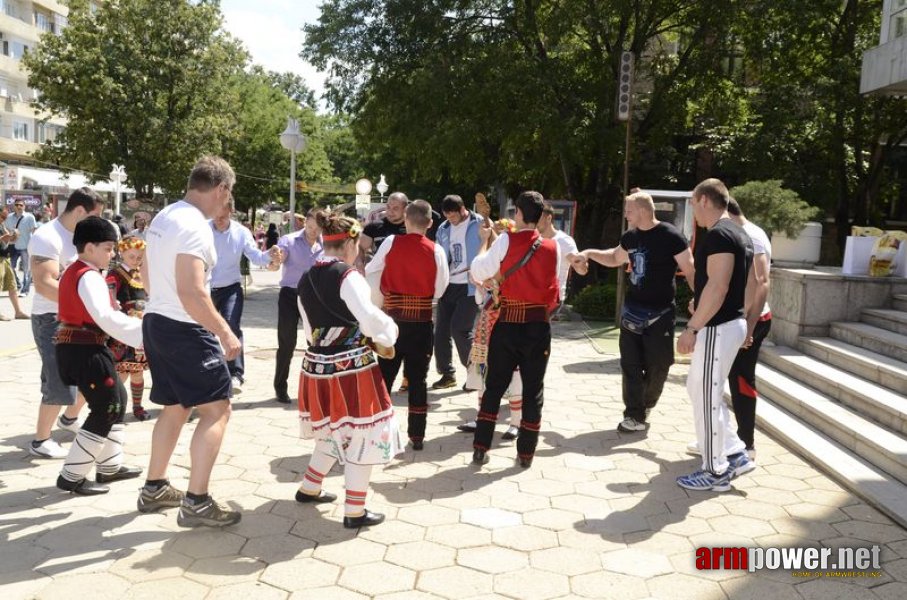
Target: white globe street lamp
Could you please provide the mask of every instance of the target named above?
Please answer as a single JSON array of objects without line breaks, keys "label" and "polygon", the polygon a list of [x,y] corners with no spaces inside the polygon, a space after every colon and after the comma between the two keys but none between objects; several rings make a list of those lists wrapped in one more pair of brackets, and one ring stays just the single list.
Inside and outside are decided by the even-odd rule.
[{"label": "white globe street lamp", "polygon": [[290,198],[289,202],[290,222],[290,231],[292,232],[296,230],[295,207],[296,165],[296,153],[304,150],[306,146],[306,139],[299,129],[299,124],[297,120],[289,117],[286,129],[279,136],[281,145],[291,152]]},{"label": "white globe street lamp", "polygon": [[121,185],[126,181],[127,175],[125,171],[125,167],[122,165],[112,164],[112,170],[109,175],[109,181],[113,184],[115,196],[114,213],[116,215],[120,214],[121,196]]},{"label": "white globe street lamp", "polygon": [[385,175],[381,173],[379,182],[376,184],[376,188],[379,192],[381,196],[381,201],[384,202],[384,195],[387,191],[389,187],[385,179]]}]

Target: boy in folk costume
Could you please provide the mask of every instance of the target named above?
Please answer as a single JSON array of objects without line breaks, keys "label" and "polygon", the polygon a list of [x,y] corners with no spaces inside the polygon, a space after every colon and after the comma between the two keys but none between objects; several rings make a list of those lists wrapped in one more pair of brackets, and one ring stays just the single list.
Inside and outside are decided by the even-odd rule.
[{"label": "boy in folk costume", "polygon": [[433,349],[432,303],[442,296],[449,282],[449,272],[446,257],[442,249],[425,236],[432,223],[430,204],[423,200],[417,200],[406,206],[404,220],[407,234],[387,237],[365,269],[367,277],[373,284],[377,283],[383,296],[383,306],[386,313],[394,319],[399,329],[399,336],[395,345],[395,357],[388,359],[379,357],[379,364],[386,388],[390,390],[402,363],[408,386],[408,435],[415,451],[423,450],[427,413],[427,375]]},{"label": "boy in folk costume", "polygon": [[[108,271],[107,282],[113,296],[120,303],[120,310],[126,314],[141,319],[144,313],[147,296],[141,279],[140,268],[143,260],[146,243],[143,239],[132,236],[126,236],[117,243],[120,259],[120,263]],[[124,383],[129,379],[132,402],[132,411],[135,418],[140,421],[148,419],[149,415],[142,405],[144,386],[143,371],[148,368],[143,350],[134,348],[112,339],[110,345],[116,361],[116,369]]]},{"label": "boy in folk costume", "polygon": [[372,303],[370,289],[365,279],[354,267],[359,254],[360,225],[346,216],[318,214],[325,254],[299,281],[298,293],[304,330],[309,345],[304,354],[298,395],[302,434],[304,438],[316,440],[315,447],[295,500],[302,503],[334,501],[338,496],[322,490],[322,480],[336,461],[344,465],[346,497],[343,525],[348,529],[383,523],[384,515],[365,510],[365,502],[372,466],[389,462],[402,448],[393,407],[370,343],[386,348],[395,345],[399,329],[392,319]]},{"label": "boy in folk costume", "polygon": [[[59,283],[59,324],[55,348],[60,376],[65,385],[75,385],[86,399],[90,412],[77,434],[57,481],[57,488],[83,495],[103,494],[110,490],[104,483],[138,477],[142,469],[122,465],[124,433],[123,419],[126,402],[126,391],[117,376],[113,356],[107,344],[111,336],[132,347],[142,346],[141,320],[126,315],[116,309],[105,280],[100,271],[107,268],[113,255],[118,235],[112,223],[92,215],[75,226],[73,241],[80,258],[66,269]],[[96,467],[96,482],[88,481],[87,474]]]},{"label": "boy in folk costume", "polygon": [[[519,368],[523,386],[523,411],[517,442],[518,463],[524,468],[531,466],[538,440],[543,402],[543,383],[549,355],[551,338],[549,315],[559,304],[559,287],[557,273],[560,258],[558,245],[552,240],[542,239],[536,227],[543,211],[543,199],[540,193],[527,191],[519,195],[516,204],[516,233],[506,233],[498,238],[487,251],[481,252],[471,264],[471,273],[474,280],[483,281],[500,277],[499,273],[506,274],[500,286],[501,311],[490,337],[485,392],[482,398],[474,440],[473,464],[483,464],[488,461],[487,452],[490,446],[501,400],[513,376],[514,369]],[[486,225],[479,230],[484,241],[491,237],[492,229]]]}]

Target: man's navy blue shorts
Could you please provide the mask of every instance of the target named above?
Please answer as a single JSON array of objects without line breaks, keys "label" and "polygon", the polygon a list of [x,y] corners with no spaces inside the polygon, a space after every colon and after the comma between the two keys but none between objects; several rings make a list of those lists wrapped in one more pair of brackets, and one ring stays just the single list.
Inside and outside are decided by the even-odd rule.
[{"label": "man's navy blue shorts", "polygon": [[171,319],[159,314],[151,313],[144,315],[142,327],[144,348],[152,378],[150,399],[153,403],[166,406],[179,404],[187,408],[231,398],[231,378],[221,346],[215,336],[200,325]]}]

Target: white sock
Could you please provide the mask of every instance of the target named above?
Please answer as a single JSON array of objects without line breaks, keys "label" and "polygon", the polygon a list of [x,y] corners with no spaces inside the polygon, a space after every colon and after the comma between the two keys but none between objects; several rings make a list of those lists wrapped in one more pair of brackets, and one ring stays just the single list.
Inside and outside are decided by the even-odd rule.
[{"label": "white sock", "polygon": [[103,448],[97,456],[97,472],[109,475],[117,473],[123,462],[123,446],[125,435],[125,425],[121,423],[113,425],[105,441]]},{"label": "white sock", "polygon": [[365,500],[369,484],[372,465],[355,465],[347,463],[344,468],[346,493],[344,509],[345,516],[358,516],[363,514],[365,510]]},{"label": "white sock", "polygon": [[105,438],[80,428],[72,444],[68,455],[61,470],[61,476],[68,481],[75,483],[85,479],[95,465],[96,458],[100,453],[105,443]]},{"label": "white sock", "polygon": [[322,482],[325,475],[329,472],[336,460],[334,457],[329,455],[330,444],[324,440],[316,442],[314,450],[300,486],[300,490],[311,495],[317,495],[322,488]]},{"label": "white sock", "polygon": [[511,411],[510,422],[511,426],[519,428],[522,416],[522,399],[518,397],[509,399],[510,413]]}]

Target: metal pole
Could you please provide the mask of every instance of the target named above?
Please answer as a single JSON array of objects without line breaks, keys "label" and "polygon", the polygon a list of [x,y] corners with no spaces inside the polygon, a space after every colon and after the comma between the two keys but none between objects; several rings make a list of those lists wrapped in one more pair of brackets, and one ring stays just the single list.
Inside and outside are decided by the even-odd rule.
[{"label": "metal pole", "polygon": [[[630,111],[631,117],[626,120],[625,149],[623,183],[623,194],[625,198],[629,193],[629,161],[631,142],[632,102],[632,93],[629,102],[631,109]],[[626,286],[626,276],[623,265],[617,268],[617,283],[615,313],[615,323],[619,328]],[[625,199],[622,199],[620,208],[621,220],[621,236],[625,233],[627,224],[624,213],[625,203]]]},{"label": "metal pole", "polygon": [[296,153],[294,148],[291,152],[291,171],[290,194],[289,206],[290,214],[290,228],[289,230],[291,233],[295,231],[295,226],[296,222],[295,217],[295,196],[296,162]]},{"label": "metal pole", "polygon": [[115,215],[120,214],[120,207],[121,199],[120,184],[118,176],[115,182],[115,208],[114,213]]}]

